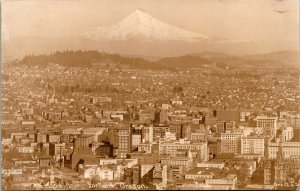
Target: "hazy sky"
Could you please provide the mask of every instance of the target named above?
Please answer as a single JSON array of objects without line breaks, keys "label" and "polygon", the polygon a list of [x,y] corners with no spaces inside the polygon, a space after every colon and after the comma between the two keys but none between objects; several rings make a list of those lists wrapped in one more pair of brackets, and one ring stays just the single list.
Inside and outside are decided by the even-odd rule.
[{"label": "hazy sky", "polygon": [[53,37],[59,37],[68,36],[77,37],[86,32],[95,30],[97,26],[107,26],[115,24],[135,10],[139,8],[150,14],[156,18],[169,24],[194,32],[198,32],[219,40],[228,40],[228,44],[237,41],[242,41],[254,43],[260,43],[264,46],[277,46],[283,49],[297,49],[299,42],[299,2],[296,0],[195,0],[55,0],[7,0],[2,3],[2,40],[8,42],[16,38],[30,36]]}]

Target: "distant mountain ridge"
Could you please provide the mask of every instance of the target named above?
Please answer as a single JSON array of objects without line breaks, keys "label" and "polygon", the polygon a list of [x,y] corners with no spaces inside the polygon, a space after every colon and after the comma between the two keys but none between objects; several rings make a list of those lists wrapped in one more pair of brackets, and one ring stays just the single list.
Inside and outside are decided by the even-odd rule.
[{"label": "distant mountain ridge", "polygon": [[174,57],[167,57],[152,61],[137,57],[129,56],[122,56],[118,54],[113,54],[105,52],[91,51],[61,51],[46,55],[36,55],[26,56],[21,60],[15,63],[17,64],[45,66],[50,63],[54,63],[65,66],[74,67],[92,67],[94,63],[114,63],[133,68],[140,69],[169,70],[174,70],[177,68],[191,68],[212,67],[227,68],[225,67],[236,68],[243,68],[247,67],[256,68],[299,68],[299,57],[297,57],[298,53],[290,51],[276,52],[268,54],[244,56],[234,56],[226,54],[211,52],[196,53],[189,55]]},{"label": "distant mountain ridge", "polygon": [[197,56],[203,58],[205,58],[213,62],[220,63],[222,63],[230,66],[255,67],[268,67],[279,68],[283,67],[300,68],[300,57],[299,52],[295,51],[277,51],[279,52],[275,52],[263,54],[259,54],[243,56],[235,56],[227,54],[214,52],[208,52],[194,53],[189,55]]}]

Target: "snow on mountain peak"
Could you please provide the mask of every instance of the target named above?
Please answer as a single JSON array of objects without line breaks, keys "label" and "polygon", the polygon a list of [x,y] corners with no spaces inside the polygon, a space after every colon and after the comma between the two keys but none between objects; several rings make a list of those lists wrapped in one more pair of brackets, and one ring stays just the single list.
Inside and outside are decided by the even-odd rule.
[{"label": "snow on mountain peak", "polygon": [[96,40],[129,40],[133,39],[138,40],[183,40],[187,41],[196,40],[207,40],[211,38],[201,34],[188,31],[165,23],[153,17],[149,14],[144,12],[139,9],[137,9],[125,18],[115,25],[108,27],[98,27],[97,30],[86,34],[86,37]]}]

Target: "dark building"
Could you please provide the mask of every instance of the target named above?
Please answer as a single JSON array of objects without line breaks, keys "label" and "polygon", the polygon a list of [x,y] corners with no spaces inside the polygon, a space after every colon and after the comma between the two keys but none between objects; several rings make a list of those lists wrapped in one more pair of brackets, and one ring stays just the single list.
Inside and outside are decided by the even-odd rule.
[{"label": "dark building", "polygon": [[164,124],[168,122],[169,120],[169,115],[167,111],[162,111],[160,112],[159,123],[163,123]]},{"label": "dark building", "polygon": [[157,125],[159,126],[155,125],[157,126],[153,126],[153,137],[154,139],[159,137],[163,138],[161,137],[165,137],[165,134],[168,130],[169,132],[169,127],[164,125]]},{"label": "dark building", "polygon": [[80,135],[75,138],[74,139],[74,149],[79,149],[90,148],[92,143],[93,143],[93,137],[95,136],[91,135]]},{"label": "dark building", "polygon": [[156,109],[154,113],[154,123],[156,124],[160,123],[160,116],[161,110],[160,109]]},{"label": "dark building", "polygon": [[217,124],[216,133],[224,133],[226,131],[230,131],[234,129],[234,124],[233,122],[225,121],[218,121]]},{"label": "dark building", "polygon": [[96,156],[102,158],[113,157],[113,145],[108,142],[104,142],[104,144],[99,146],[99,147],[96,148],[95,152]]},{"label": "dark building", "polygon": [[137,164],[130,168],[127,168],[124,170],[123,181],[125,181],[125,183],[129,185],[130,184],[140,184],[140,165]]},{"label": "dark building", "polygon": [[143,131],[142,127],[138,126],[131,126],[131,131],[132,135],[141,135],[142,137],[143,139],[143,137],[142,134],[143,136]]},{"label": "dark building", "polygon": [[46,168],[50,167],[50,156],[40,156],[38,160],[40,168],[41,167],[42,168]]},{"label": "dark building", "polygon": [[176,135],[176,139],[184,138],[186,135],[186,131],[187,125],[180,123],[172,123],[169,125],[169,129],[171,133],[175,133]]},{"label": "dark building", "polygon": [[221,142],[217,140],[215,141],[209,141],[208,143],[209,155],[213,158],[217,156],[220,152],[221,146]]}]

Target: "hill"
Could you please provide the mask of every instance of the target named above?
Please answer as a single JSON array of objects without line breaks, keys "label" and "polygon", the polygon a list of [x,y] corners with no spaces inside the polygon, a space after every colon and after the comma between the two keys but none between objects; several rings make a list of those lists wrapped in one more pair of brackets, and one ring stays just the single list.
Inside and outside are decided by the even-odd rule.
[{"label": "hill", "polygon": [[215,66],[218,68],[225,68],[228,66],[231,68],[273,68],[299,68],[299,59],[297,56],[296,52],[279,52],[261,55],[253,55],[240,57],[219,53],[210,52],[196,53],[194,54],[176,57],[167,57],[151,61],[148,59],[130,56],[122,56],[118,54],[113,54],[105,52],[91,51],[70,51],[66,50],[66,51],[55,52],[47,55],[32,55],[26,56],[15,64],[18,64],[46,66],[50,63],[60,64],[59,65],[71,67],[91,67],[96,63],[113,63],[132,68],[139,69],[166,70],[174,70],[177,68],[181,69],[186,68],[198,68]]},{"label": "hill", "polygon": [[295,51],[282,51],[278,52],[274,52],[266,54],[261,54],[242,56],[235,56],[222,53],[210,52],[206,52],[189,54],[193,56],[197,56],[201,58],[204,58],[212,62],[219,63],[229,66],[234,67],[249,67],[262,68],[260,67],[269,68],[299,68],[300,65],[299,60],[299,53]]},{"label": "hill", "polygon": [[146,60],[141,58],[121,56],[117,54],[112,54],[104,52],[92,51],[70,51],[66,50],[66,51],[52,53],[48,55],[32,55],[26,56],[16,64],[30,65],[33,66],[46,66],[51,63],[59,64],[60,65],[70,67],[91,67],[95,63],[114,63],[128,66],[133,68],[142,69],[155,69],[153,70],[162,69],[167,69],[162,66],[152,63]]}]

